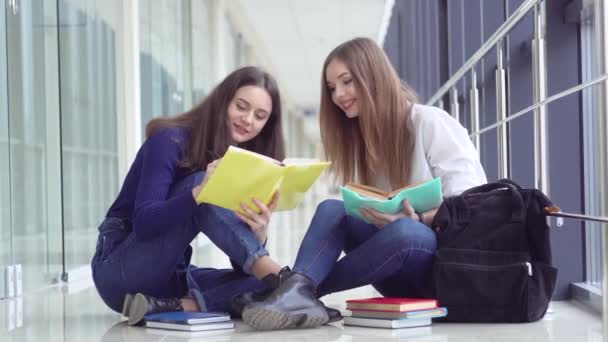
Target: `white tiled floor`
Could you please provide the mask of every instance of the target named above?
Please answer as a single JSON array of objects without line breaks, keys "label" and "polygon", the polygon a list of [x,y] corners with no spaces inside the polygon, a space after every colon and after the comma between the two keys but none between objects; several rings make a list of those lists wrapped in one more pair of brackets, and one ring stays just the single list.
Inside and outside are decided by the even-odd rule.
[{"label": "white tiled floor", "polygon": [[[435,323],[430,327],[411,329],[392,330],[345,327],[340,323],[309,330],[294,330],[271,332],[257,332],[238,321],[236,331],[209,336],[186,333],[177,334],[165,331],[157,331],[140,327],[127,327],[123,318],[105,307],[91,286],[80,290],[76,287],[56,286],[25,295],[21,299],[0,300],[0,342],[43,341],[105,342],[116,341],[260,341],[266,342],[279,341],[387,341],[391,340],[406,341],[595,341],[601,341],[601,323],[599,317],[569,302],[553,302],[552,312],[539,322],[527,324],[459,324]],[[356,296],[373,295],[371,288],[362,288],[354,291],[331,296],[325,299],[326,304],[344,309],[344,299]],[[77,292],[69,294],[75,287]],[[18,314],[20,308],[23,314]]]},{"label": "white tiled floor", "polygon": [[[0,342],[47,341],[85,342],[136,341],[256,341],[264,342],[307,341],[313,342],[334,341],[452,341],[602,341],[600,317],[568,302],[556,302],[552,304],[553,312],[538,322],[527,324],[445,324],[435,323],[430,327],[394,330],[345,327],[340,323],[315,329],[268,332],[257,332],[238,321],[235,331],[211,336],[184,333],[179,334],[136,327],[127,327],[123,318],[106,307],[98,296],[89,279],[79,283],[54,286],[39,290],[29,291],[20,299],[0,300]],[[286,265],[292,265],[300,242],[306,229],[302,222],[309,222],[313,211],[311,206],[296,211],[290,219],[279,213],[270,232],[269,249],[274,258]],[[200,266],[213,267],[229,267],[228,258],[204,239],[195,243],[194,263]],[[344,310],[344,299],[377,295],[370,286],[324,297],[323,301],[330,306]],[[32,247],[29,252],[36,253]]]}]

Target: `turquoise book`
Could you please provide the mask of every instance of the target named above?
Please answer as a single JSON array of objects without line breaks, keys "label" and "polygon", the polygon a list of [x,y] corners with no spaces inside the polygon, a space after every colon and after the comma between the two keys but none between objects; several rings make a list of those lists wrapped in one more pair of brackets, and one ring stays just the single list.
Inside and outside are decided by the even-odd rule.
[{"label": "turquoise book", "polygon": [[371,208],[387,214],[395,214],[403,210],[402,203],[404,199],[408,200],[416,212],[425,212],[439,207],[443,200],[441,177],[437,177],[423,183],[395,190],[389,193],[383,191],[377,188],[353,183],[349,183],[341,187],[341,192],[347,214],[354,216],[367,221],[360,213],[360,208]]}]

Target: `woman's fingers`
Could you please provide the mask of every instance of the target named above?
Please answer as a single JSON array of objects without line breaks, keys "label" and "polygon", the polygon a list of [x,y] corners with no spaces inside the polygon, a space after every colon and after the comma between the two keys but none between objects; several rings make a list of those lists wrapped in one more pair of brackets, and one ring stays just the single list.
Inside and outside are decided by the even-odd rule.
[{"label": "woman's fingers", "polygon": [[265,221],[262,216],[255,213],[248,207],[241,202],[241,207],[245,213],[234,212],[242,221],[248,224],[250,228],[260,243],[265,243],[267,236],[268,221]]},{"label": "woman's fingers", "polygon": [[260,209],[261,213],[260,215],[264,217],[267,221],[270,219],[271,214],[272,214],[270,209],[259,200],[257,198],[253,198],[252,200],[255,205]]},{"label": "woman's fingers", "polygon": [[385,223],[389,223],[395,220],[396,219],[394,216],[394,215],[385,214],[373,209],[369,208],[366,210],[374,217],[379,221]]},{"label": "woman's fingers", "polygon": [[257,213],[246,204],[242,202],[241,201],[240,206],[243,212],[240,214],[243,214],[249,218],[250,219],[255,221],[258,215]]},{"label": "woman's fingers", "polygon": [[411,218],[417,220],[417,215],[414,209],[411,205],[409,201],[406,198],[402,203],[403,209],[402,211],[405,216],[409,218]]},{"label": "woman's fingers", "polygon": [[280,194],[277,190],[273,195],[272,199],[268,207],[272,212],[275,210],[278,204],[278,201],[280,197]]},{"label": "woman's fingers", "polygon": [[219,163],[221,159],[217,159],[207,165],[207,172],[214,171]]},{"label": "woman's fingers", "polygon": [[[204,186],[208,181],[211,176],[214,172],[217,166],[217,165],[221,159],[218,159],[208,164],[205,173],[204,177],[199,186],[196,190],[196,194],[200,193],[202,186]],[[193,190],[194,194],[195,190]]]},{"label": "woman's fingers", "polygon": [[242,209],[244,212],[243,214],[247,216],[251,221],[256,222],[256,226],[259,225],[265,225],[266,223],[264,219],[263,215],[258,214],[248,206],[246,204],[242,203],[240,205]]},{"label": "woman's fingers", "polygon": [[249,225],[253,230],[253,228],[258,225],[252,220],[248,217],[238,212],[235,212],[236,215],[243,221]]},{"label": "woman's fingers", "polygon": [[383,220],[375,216],[370,209],[364,208],[360,210],[361,214],[371,223],[375,225],[380,228],[386,224]]},{"label": "woman's fingers", "polygon": [[375,224],[375,219],[368,214],[364,209],[361,209],[360,212],[363,217],[370,223]]}]

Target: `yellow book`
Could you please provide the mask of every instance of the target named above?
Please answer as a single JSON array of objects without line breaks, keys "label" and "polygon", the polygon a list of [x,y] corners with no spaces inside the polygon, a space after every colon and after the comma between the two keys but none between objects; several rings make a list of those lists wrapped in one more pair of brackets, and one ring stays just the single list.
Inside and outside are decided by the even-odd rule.
[{"label": "yellow book", "polygon": [[275,211],[281,211],[293,209],[299,204],[308,190],[330,163],[307,159],[286,159],[281,162],[260,154],[236,147],[230,146],[226,153],[217,166],[213,174],[197,197],[197,203],[208,203],[236,211],[243,212],[239,203],[244,203],[254,210],[259,211],[251,199],[256,198],[267,204],[271,201],[273,194],[278,190],[280,194],[278,205]]}]

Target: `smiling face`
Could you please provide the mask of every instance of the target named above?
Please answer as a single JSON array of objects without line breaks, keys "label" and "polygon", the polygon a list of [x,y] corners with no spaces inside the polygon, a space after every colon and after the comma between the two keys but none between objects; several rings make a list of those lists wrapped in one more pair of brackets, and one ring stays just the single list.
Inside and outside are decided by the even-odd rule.
[{"label": "smiling face", "polygon": [[243,86],[237,90],[228,107],[227,113],[228,115],[228,123],[232,138],[238,144],[249,141],[254,138],[261,132],[268,120],[272,111],[272,100],[269,93],[263,87],[253,86]]},{"label": "smiling face", "polygon": [[345,114],[349,118],[356,118],[359,114],[358,97],[354,79],[349,69],[343,62],[338,59],[333,59],[327,66],[325,73],[326,85],[331,95],[332,100]]}]

